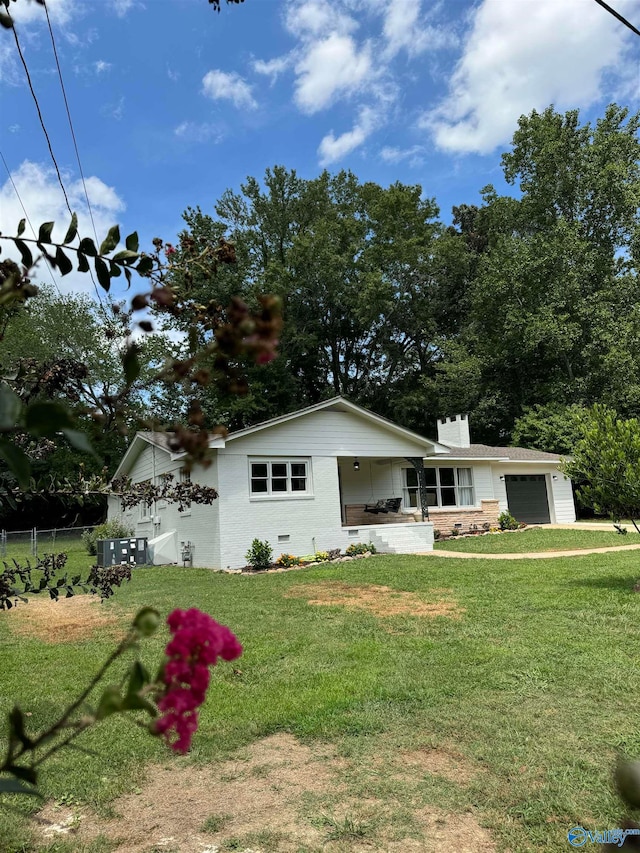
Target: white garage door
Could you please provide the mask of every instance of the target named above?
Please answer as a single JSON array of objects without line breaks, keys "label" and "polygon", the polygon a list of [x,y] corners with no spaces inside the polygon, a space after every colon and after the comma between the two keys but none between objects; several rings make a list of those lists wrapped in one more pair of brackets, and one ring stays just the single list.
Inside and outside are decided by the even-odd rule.
[{"label": "white garage door", "polygon": [[509,511],[517,521],[533,524],[540,523],[550,523],[550,516],[545,475],[506,475],[505,480]]}]

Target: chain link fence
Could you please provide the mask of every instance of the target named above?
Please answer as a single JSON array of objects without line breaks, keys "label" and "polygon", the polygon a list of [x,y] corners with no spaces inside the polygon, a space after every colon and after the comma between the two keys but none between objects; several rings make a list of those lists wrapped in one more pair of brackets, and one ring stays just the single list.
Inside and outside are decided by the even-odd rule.
[{"label": "chain link fence", "polygon": [[17,531],[9,531],[2,529],[0,533],[0,557],[37,557],[42,554],[82,547],[82,536],[85,531],[90,531],[94,529],[94,525],[79,527],[57,528],[39,528],[35,527],[29,530]]}]

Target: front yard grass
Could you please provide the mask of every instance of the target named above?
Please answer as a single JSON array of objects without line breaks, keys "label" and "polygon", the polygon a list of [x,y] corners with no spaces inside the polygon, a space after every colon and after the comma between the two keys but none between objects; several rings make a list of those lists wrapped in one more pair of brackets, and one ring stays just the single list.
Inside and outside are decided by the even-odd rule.
[{"label": "front yard grass", "polygon": [[[619,827],[622,809],[611,789],[611,768],[618,750],[639,757],[638,701],[640,686],[640,596],[631,591],[640,574],[637,552],[544,560],[500,561],[387,556],[278,574],[234,577],[198,569],[143,568],[102,607],[126,618],[148,603],[166,613],[175,607],[204,609],[236,632],[246,649],[237,663],[217,667],[190,757],[178,759],[127,720],[110,721],[83,736],[83,744],[98,754],[62,754],[42,772],[41,788],[46,798],[68,804],[88,804],[101,816],[108,816],[118,795],[138,791],[154,768],[206,767],[274,733],[286,732],[311,747],[331,747],[345,764],[340,790],[307,802],[306,821],[321,828],[333,850],[360,849],[361,841],[346,838],[366,831],[371,850],[388,850],[388,838],[411,834],[427,850],[416,816],[429,805],[466,818],[471,811],[490,832],[498,851],[567,851],[567,830],[579,823],[589,830]],[[41,727],[83,686],[113,646],[113,639],[100,631],[81,640],[58,645],[16,635],[11,626],[23,604],[13,614],[0,613],[0,713],[18,701],[34,729]],[[443,595],[457,602],[461,618],[378,615],[341,606],[317,606],[292,592],[293,586],[334,583],[362,586],[372,584],[410,593],[428,602]],[[38,805],[12,798],[12,810],[0,807],[2,852],[95,853],[115,849],[103,836],[83,847],[68,837],[37,848],[26,816]],[[452,750],[470,771],[449,778],[417,767],[408,777],[395,774],[399,759],[439,747]],[[216,802],[195,827],[229,811],[223,784],[211,794]],[[385,804],[373,816],[339,810],[344,801]],[[150,667],[160,658],[166,633],[150,639],[146,653]],[[514,542],[539,532],[466,541]],[[318,849],[282,847],[272,831],[269,850]]]},{"label": "front yard grass", "polygon": [[640,544],[640,539],[635,535],[622,535],[612,531],[606,531],[579,529],[550,529],[542,527],[533,527],[523,530],[510,532],[454,538],[435,542],[434,546],[435,550],[440,550],[490,554],[542,552],[547,551],[579,550],[623,545]]}]

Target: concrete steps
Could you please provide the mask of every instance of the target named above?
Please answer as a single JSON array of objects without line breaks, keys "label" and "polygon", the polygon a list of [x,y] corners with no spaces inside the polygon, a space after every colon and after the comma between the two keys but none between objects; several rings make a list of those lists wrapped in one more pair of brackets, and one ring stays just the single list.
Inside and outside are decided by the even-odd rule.
[{"label": "concrete steps", "polygon": [[429,551],[433,549],[433,527],[427,526],[416,528],[406,525],[395,527],[381,527],[374,530],[369,528],[369,538],[380,553],[408,554]]}]

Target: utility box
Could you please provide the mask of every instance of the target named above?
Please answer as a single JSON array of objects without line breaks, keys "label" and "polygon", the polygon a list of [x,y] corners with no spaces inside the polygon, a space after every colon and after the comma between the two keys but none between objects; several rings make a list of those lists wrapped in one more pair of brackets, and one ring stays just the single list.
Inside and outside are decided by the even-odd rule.
[{"label": "utility box", "polygon": [[117,565],[124,563],[134,566],[144,565],[148,564],[147,537],[132,537],[128,538],[97,540],[97,563],[98,567]]}]

